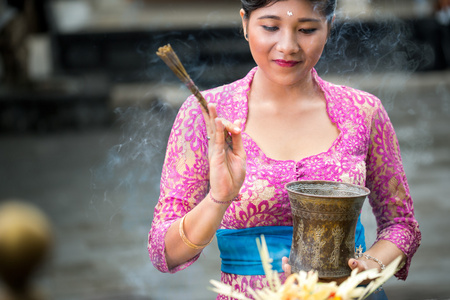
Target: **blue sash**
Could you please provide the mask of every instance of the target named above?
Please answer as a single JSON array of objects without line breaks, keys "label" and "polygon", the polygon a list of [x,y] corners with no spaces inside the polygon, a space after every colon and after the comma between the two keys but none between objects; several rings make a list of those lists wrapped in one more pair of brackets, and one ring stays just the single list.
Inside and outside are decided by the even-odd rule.
[{"label": "blue sash", "polygon": [[[263,233],[268,248],[270,257],[273,259],[272,268],[280,273],[284,272],[282,269],[282,256],[289,257],[292,240],[293,229],[292,226],[264,226],[262,227],[256,227],[241,229],[219,229],[216,233],[220,255],[222,260],[221,271],[229,274],[246,275],[264,275],[264,271],[261,262],[260,256],[256,244],[256,238],[259,238]],[[360,244],[365,252],[366,247],[364,237],[364,229],[359,217],[355,234],[355,244],[357,248]]]},{"label": "blue sash", "polygon": [[265,237],[265,239],[270,255],[273,260],[272,265],[274,270],[282,272],[281,263],[283,256],[289,256],[292,239],[293,230],[292,226],[267,226],[263,227],[256,227],[241,229],[219,229],[216,233],[220,255],[222,261],[221,268],[222,272],[241,275],[265,275],[256,243],[256,238],[259,238],[262,233]]},{"label": "blue sash", "polygon": [[364,253],[366,251],[365,234],[365,230],[361,222],[361,214],[358,218],[358,220],[355,232],[355,248],[358,248],[360,245],[362,248]]}]

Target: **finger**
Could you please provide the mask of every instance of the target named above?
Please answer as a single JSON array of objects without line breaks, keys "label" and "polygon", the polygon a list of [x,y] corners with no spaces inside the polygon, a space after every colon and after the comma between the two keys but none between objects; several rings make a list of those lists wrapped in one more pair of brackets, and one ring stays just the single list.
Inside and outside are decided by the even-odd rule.
[{"label": "finger", "polygon": [[349,267],[353,270],[356,269],[358,269],[359,272],[364,271],[366,268],[364,264],[358,260],[356,259],[350,258],[348,262]]},{"label": "finger", "polygon": [[358,267],[358,263],[356,259],[350,258],[348,262],[349,267],[353,270],[354,269]]},{"label": "finger", "polygon": [[222,123],[227,131],[233,135],[236,135],[241,133],[241,131],[240,122],[238,121],[234,122],[236,123],[231,123],[231,122],[225,119],[221,118]]},{"label": "finger", "polygon": [[223,133],[225,128],[220,118],[217,118],[213,121],[215,121],[215,124],[214,141],[219,148],[217,149],[223,149],[223,147],[225,143],[225,137]]},{"label": "finger", "polygon": [[231,122],[223,118],[219,118],[223,125],[223,129],[222,132],[225,141],[230,148],[232,148],[232,140],[233,132],[239,132],[240,130],[240,128],[236,128]]},{"label": "finger", "polygon": [[290,276],[292,272],[292,270],[290,264],[288,263],[288,259],[287,257],[283,257],[282,260],[282,268],[285,273],[286,277]]},{"label": "finger", "polygon": [[[245,152],[243,149],[242,132],[241,126],[241,121],[239,120],[234,121],[233,123],[225,119],[221,118],[220,119],[225,129],[225,136],[226,136],[231,133],[231,139],[232,143],[229,145],[237,155],[243,156]],[[228,142],[228,140],[225,141]]]},{"label": "finger", "polygon": [[210,118],[213,119],[217,118],[217,112],[216,105],[214,104],[208,104],[209,114]]},{"label": "finger", "polygon": [[[243,150],[243,146],[241,132],[242,134],[242,128],[241,121],[237,120],[232,123],[224,118],[220,118],[225,129],[224,134],[225,132],[225,140],[233,150],[239,149]],[[231,137],[230,141],[226,138],[228,138]],[[232,151],[236,153],[238,152],[234,151]],[[231,139],[231,144],[230,142]],[[244,153],[239,153],[242,154]]]},{"label": "finger", "polygon": [[289,264],[285,264],[283,267],[283,269],[287,278],[289,276],[292,274],[291,266]]},{"label": "finger", "polygon": [[213,104],[208,104],[209,116],[209,120],[208,136],[212,139],[216,138],[215,137],[216,129],[216,123],[217,113],[216,106]]},{"label": "finger", "polygon": [[239,132],[235,134],[232,133],[232,147],[235,153],[240,156],[243,157],[246,155],[243,144],[242,133],[241,125],[241,121],[239,120],[238,120],[234,122],[234,126],[238,128],[239,128]]}]

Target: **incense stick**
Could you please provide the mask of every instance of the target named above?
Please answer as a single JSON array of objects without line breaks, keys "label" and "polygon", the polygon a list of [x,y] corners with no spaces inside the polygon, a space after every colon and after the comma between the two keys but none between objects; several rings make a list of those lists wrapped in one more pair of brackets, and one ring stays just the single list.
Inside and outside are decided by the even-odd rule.
[{"label": "incense stick", "polygon": [[[183,65],[179,59],[177,55],[172,48],[170,44],[160,47],[156,53],[166,64],[173,72],[186,86],[196,98],[209,116],[209,111],[207,106],[207,102],[204,98],[195,84],[186,71]],[[230,147],[232,143],[230,135],[226,129],[224,131],[225,140]]]}]

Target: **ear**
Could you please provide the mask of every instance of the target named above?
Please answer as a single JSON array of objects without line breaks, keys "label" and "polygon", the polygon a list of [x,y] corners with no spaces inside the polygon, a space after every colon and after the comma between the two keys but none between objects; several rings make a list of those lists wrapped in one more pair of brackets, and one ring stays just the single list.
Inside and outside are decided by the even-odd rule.
[{"label": "ear", "polygon": [[333,15],[333,17],[329,24],[328,25],[328,29],[327,40],[330,36],[331,34],[331,29],[335,21],[336,15]]},{"label": "ear", "polygon": [[245,12],[242,8],[240,11],[241,21],[242,19],[242,24],[244,35],[245,38],[248,39],[247,37],[248,35],[247,29],[248,25],[248,18],[245,14]]}]

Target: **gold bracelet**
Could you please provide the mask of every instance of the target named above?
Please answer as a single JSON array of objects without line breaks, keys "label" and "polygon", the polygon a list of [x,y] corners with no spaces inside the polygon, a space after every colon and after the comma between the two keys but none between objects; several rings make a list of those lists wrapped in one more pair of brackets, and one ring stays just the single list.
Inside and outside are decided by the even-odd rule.
[{"label": "gold bracelet", "polygon": [[182,218],[179,225],[179,233],[182,240],[185,244],[186,245],[192,249],[199,250],[197,249],[202,249],[209,245],[212,241],[214,239],[214,235],[211,239],[207,244],[201,245],[197,245],[188,240],[188,239],[185,234],[184,229],[184,221],[187,214],[182,217]]}]

